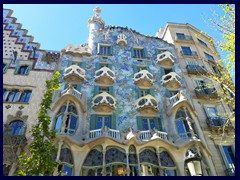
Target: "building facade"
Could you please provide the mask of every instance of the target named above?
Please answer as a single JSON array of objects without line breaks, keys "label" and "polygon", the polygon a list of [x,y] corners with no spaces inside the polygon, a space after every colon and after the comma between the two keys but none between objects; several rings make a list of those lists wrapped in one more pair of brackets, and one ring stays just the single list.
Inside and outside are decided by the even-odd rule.
[{"label": "building facade", "polygon": [[[76,46],[68,45],[59,52],[46,51],[32,45],[32,41],[25,41],[26,44],[31,44],[32,50],[25,59],[20,59],[19,54],[25,53],[24,49],[25,45],[14,43],[3,48],[7,52],[13,56],[6,55],[4,61],[6,65],[4,77],[4,119],[5,131],[4,154],[5,158],[3,164],[7,175],[13,175],[17,167],[17,161],[12,158],[20,153],[21,148],[16,148],[15,153],[9,154],[7,149],[12,145],[5,143],[9,139],[22,136],[26,144],[31,142],[31,137],[29,133],[32,124],[36,124],[37,114],[41,97],[44,93],[44,84],[46,79],[50,78],[53,72],[57,70],[61,73],[60,81],[61,89],[55,92],[50,114],[52,121],[49,128],[57,130],[57,137],[55,141],[58,151],[56,159],[60,164],[54,175],[71,176],[175,176],[202,175],[206,176],[229,175],[234,174],[234,129],[229,128],[226,144],[221,144],[220,134],[216,132],[224,123],[216,124],[218,118],[205,117],[212,112],[207,108],[205,113],[202,107],[210,107],[221,106],[223,111],[229,111],[228,107],[211,96],[206,98],[199,96],[194,90],[193,80],[201,80],[202,75],[187,73],[186,66],[187,62],[181,53],[190,53],[192,47],[196,48],[199,52],[204,53],[203,48],[192,39],[192,43],[180,41],[175,41],[175,33],[181,33],[186,36],[192,35],[185,32],[190,28],[192,32],[197,30],[190,25],[178,25],[184,27],[176,27],[171,24],[159,31],[157,37],[143,35],[130,28],[117,26],[106,26],[100,16],[101,12],[100,8],[95,8],[93,17],[88,20],[89,36],[88,43]],[[13,39],[12,34],[18,34],[17,40],[26,38],[25,34],[20,34],[19,25],[14,22],[10,10],[4,10],[4,33],[11,32],[10,36],[4,35],[6,41]],[[29,60],[31,66],[25,75],[14,73],[22,65],[27,65]],[[10,49],[22,45],[22,50],[14,54]],[[199,57],[196,61],[200,63],[208,63],[200,58],[202,54],[198,53]],[[21,89],[13,95],[11,89],[19,88]],[[22,102],[24,94],[28,102]],[[211,53],[206,51],[210,57]],[[216,52],[214,46],[212,50]],[[42,79],[38,83],[37,79]]]}]

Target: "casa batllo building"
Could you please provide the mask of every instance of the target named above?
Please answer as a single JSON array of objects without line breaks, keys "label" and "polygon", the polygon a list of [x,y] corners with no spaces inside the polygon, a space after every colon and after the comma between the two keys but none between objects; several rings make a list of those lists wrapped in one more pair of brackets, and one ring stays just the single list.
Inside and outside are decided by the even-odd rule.
[{"label": "casa batllo building", "polygon": [[[3,10],[4,49],[3,70],[3,115],[4,135],[3,148],[4,152],[3,165],[4,175],[14,175],[18,167],[17,158],[20,153],[27,150],[27,146],[32,140],[30,132],[32,125],[37,123],[37,115],[45,89],[45,81],[50,78],[55,71],[59,71],[61,75],[60,79],[61,89],[54,93],[50,114],[52,121],[49,128],[57,130],[57,137],[55,141],[58,152],[55,158],[60,164],[53,175],[58,176],[208,176],[235,175],[235,161],[234,138],[229,138],[234,135],[234,127],[229,128],[227,144],[223,145],[208,135],[214,132],[204,116],[195,106],[193,100],[193,94],[189,88],[186,76],[176,44],[167,40],[158,31],[158,37],[144,35],[128,27],[112,26],[107,26],[100,16],[101,12],[100,8],[95,8],[93,17],[88,20],[89,38],[86,44],[74,46],[68,45],[59,51],[41,50],[39,44],[33,42],[33,38],[27,35],[15,18],[11,17],[12,11],[7,9]],[[222,124],[217,126],[221,128]]]}]

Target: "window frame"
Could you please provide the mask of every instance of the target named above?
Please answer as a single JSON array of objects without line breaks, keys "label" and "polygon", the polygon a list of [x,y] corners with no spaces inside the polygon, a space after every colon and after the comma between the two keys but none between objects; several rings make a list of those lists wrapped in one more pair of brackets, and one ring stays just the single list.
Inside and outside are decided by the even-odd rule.
[{"label": "window frame", "polygon": [[211,55],[205,52],[204,51],[205,58],[213,62],[215,62],[215,58]]},{"label": "window frame", "polygon": [[206,43],[200,39],[197,38],[200,45],[201,44],[203,46],[208,48],[208,47],[207,43]]},{"label": "window frame", "polygon": [[[193,56],[193,52],[190,46],[181,46],[182,52],[183,55],[186,56]],[[186,54],[184,53],[187,52]]]},{"label": "window frame", "polygon": [[[113,46],[110,44],[108,44],[98,43],[97,52],[97,54],[103,56],[104,57],[113,56]],[[106,53],[102,52],[101,48],[106,48]]]}]

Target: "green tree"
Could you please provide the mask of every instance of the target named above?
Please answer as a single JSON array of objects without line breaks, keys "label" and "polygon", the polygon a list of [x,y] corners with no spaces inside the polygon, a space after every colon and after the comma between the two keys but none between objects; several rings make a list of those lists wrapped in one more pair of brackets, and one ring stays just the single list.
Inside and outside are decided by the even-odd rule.
[{"label": "green tree", "polygon": [[60,86],[59,81],[60,73],[56,72],[53,76],[51,80],[46,80],[46,86],[47,90],[41,103],[41,107],[38,116],[38,123],[32,127],[31,132],[33,139],[28,148],[31,155],[27,155],[25,151],[19,158],[19,164],[20,170],[18,171],[18,175],[23,176],[52,176],[58,164],[55,159],[55,154],[57,153],[57,149],[53,143],[55,136],[56,132],[54,130],[50,130],[49,126],[51,121],[50,116],[47,115],[47,111],[50,110],[50,106],[52,102],[53,92],[61,87]]}]

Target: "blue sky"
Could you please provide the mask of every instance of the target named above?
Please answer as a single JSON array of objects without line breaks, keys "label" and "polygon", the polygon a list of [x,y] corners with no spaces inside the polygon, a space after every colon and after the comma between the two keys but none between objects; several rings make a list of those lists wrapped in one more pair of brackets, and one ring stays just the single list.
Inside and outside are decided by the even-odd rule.
[{"label": "blue sky", "polygon": [[64,47],[69,44],[77,45],[86,43],[88,39],[88,19],[93,16],[93,9],[97,6],[101,8],[102,12],[101,16],[107,26],[108,25],[127,26],[141,33],[142,34],[155,36],[160,27],[165,27],[167,22],[189,23],[218,40],[222,37],[205,22],[206,17],[213,17],[212,12],[215,11],[219,14],[222,14],[221,8],[215,4],[156,4],[4,4],[3,8],[11,9],[14,11],[12,16],[17,18],[17,22],[22,24],[22,28],[27,29],[28,30],[28,34],[34,36],[34,41],[41,44],[40,48],[43,49],[60,51]]}]

